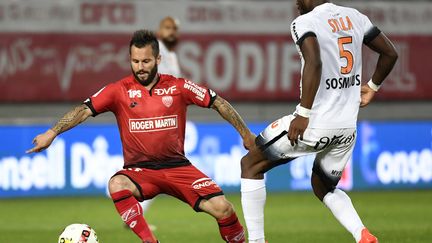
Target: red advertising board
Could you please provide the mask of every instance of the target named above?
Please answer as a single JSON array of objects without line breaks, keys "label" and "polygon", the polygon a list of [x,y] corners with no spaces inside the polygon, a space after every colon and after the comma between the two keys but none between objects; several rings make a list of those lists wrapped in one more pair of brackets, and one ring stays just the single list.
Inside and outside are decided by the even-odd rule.
[{"label": "red advertising board", "polygon": [[[159,19],[167,15],[180,16],[181,41],[177,49],[183,76],[197,82],[208,86],[230,100],[245,101],[277,101],[296,100],[299,96],[300,62],[289,32],[289,24],[295,16],[295,7],[279,1],[222,4],[215,2],[186,2],[182,4],[170,2],[176,8],[167,8],[165,1],[132,1],[125,3],[92,3],[84,1],[59,4],[49,1],[41,1],[40,3],[24,2],[9,4],[0,3],[0,102],[81,101],[109,83],[131,73],[128,58],[128,44],[131,33],[138,28],[156,28]],[[387,33],[394,42],[399,53],[399,60],[376,98],[384,100],[407,100],[432,99],[432,83],[429,77],[429,65],[428,57],[432,56],[432,31],[430,27],[432,23],[432,4],[422,3],[405,4],[399,3],[389,6],[388,2],[374,2],[369,4],[355,4],[357,8],[369,14],[373,22]],[[376,65],[376,55],[365,48],[363,81],[368,81]],[[407,22],[417,23],[408,29],[409,23],[403,22],[393,12],[403,12]],[[399,22],[397,27],[392,21]]]}]

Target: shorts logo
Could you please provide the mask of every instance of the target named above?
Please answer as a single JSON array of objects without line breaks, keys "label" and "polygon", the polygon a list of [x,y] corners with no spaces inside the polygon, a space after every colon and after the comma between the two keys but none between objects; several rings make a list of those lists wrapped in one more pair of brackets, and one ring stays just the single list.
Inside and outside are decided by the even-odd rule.
[{"label": "shorts logo", "polygon": [[191,186],[194,187],[192,188],[197,190],[214,185],[216,186],[214,187],[218,187],[216,183],[210,178],[202,178],[193,182]]},{"label": "shorts logo", "polygon": [[130,132],[153,132],[167,130],[174,129],[178,128],[177,115],[172,115],[170,116],[157,117],[151,118],[133,119],[129,119],[129,128]]},{"label": "shorts logo", "polygon": [[279,126],[279,120],[276,121],[275,121],[271,124],[271,128],[275,129],[275,128]]},{"label": "shorts logo", "polygon": [[318,141],[314,147],[314,149],[318,150],[322,150],[328,147],[328,146],[337,145],[350,145],[353,141],[354,143],[355,139],[356,133],[355,132],[351,135],[346,136],[340,135],[338,136],[334,135],[333,138],[330,139],[330,137],[323,137]]},{"label": "shorts logo", "polygon": [[124,222],[127,222],[133,218],[140,215],[141,213],[140,207],[138,203],[131,208],[124,212],[121,216],[121,217]]},{"label": "shorts logo", "polygon": [[163,96],[162,98],[162,102],[167,108],[171,107],[171,106],[173,103],[173,97],[171,96]]}]

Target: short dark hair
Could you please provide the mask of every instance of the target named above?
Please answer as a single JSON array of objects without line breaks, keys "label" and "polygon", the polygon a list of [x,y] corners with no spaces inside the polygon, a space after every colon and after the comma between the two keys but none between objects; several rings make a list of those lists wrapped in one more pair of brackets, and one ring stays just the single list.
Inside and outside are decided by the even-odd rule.
[{"label": "short dark hair", "polygon": [[135,31],[130,41],[129,49],[129,53],[131,53],[131,49],[133,45],[134,46],[138,48],[142,48],[148,45],[151,45],[154,57],[158,57],[159,55],[159,44],[155,34],[151,31],[142,29],[143,30],[139,30]]}]

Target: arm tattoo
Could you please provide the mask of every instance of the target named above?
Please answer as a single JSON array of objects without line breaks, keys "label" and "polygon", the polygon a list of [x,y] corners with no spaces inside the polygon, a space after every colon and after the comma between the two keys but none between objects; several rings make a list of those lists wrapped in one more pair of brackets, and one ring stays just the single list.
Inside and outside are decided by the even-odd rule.
[{"label": "arm tattoo", "polygon": [[62,133],[74,127],[84,121],[88,116],[85,111],[89,109],[87,105],[81,104],[83,105],[78,106],[74,108],[63,116],[51,129],[58,134]]},{"label": "arm tattoo", "polygon": [[249,129],[241,117],[238,113],[231,105],[231,104],[224,99],[219,96],[217,96],[217,97],[213,104],[212,108],[216,110],[224,119],[234,126],[237,131],[238,131],[242,138],[244,138],[251,133]]}]

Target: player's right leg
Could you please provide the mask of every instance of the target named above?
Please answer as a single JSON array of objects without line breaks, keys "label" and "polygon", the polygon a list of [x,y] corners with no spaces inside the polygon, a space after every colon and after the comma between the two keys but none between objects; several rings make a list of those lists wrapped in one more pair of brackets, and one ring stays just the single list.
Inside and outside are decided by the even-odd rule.
[{"label": "player's right leg", "polygon": [[147,223],[144,218],[142,214],[142,209],[137,199],[143,197],[134,182],[126,176],[121,174],[116,174],[110,179],[109,184],[109,191],[112,199],[116,208],[122,219],[133,231],[144,243],[154,243],[158,242],[153,234],[149,228]]},{"label": "player's right leg", "polygon": [[318,154],[315,159],[312,175],[311,182],[314,193],[318,199],[322,201],[330,210],[338,221],[352,234],[357,243],[374,243],[378,242],[377,238],[371,234],[369,232],[365,227],[355,209],[349,196],[343,191],[336,188],[346,164],[349,159],[350,159],[354,145],[354,141],[352,144],[342,145],[338,147],[324,151]]},{"label": "player's right leg", "polygon": [[261,151],[256,147],[250,150],[241,160],[241,200],[244,217],[248,233],[248,239],[250,243],[265,243],[264,222],[264,210],[266,199],[266,188],[264,178],[264,173],[277,166],[289,162],[285,160],[277,162],[272,162],[264,158],[264,156]]},{"label": "player's right leg", "polygon": [[250,243],[265,243],[264,224],[264,208],[266,200],[266,190],[264,178],[264,173],[279,165],[289,162],[293,158],[283,157],[279,156],[285,152],[289,152],[286,146],[289,142],[286,135],[289,124],[293,117],[287,116],[276,121],[269,125],[256,139],[256,146],[251,149],[241,160],[241,199],[244,216],[248,232],[248,239]]}]

